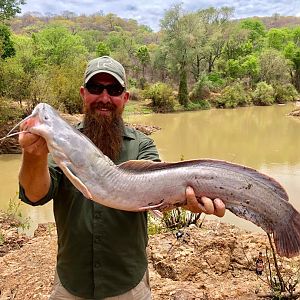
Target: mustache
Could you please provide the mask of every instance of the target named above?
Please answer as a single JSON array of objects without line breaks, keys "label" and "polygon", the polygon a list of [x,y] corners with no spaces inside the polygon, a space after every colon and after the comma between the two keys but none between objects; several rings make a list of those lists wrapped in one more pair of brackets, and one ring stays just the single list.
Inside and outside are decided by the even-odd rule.
[{"label": "mustache", "polygon": [[109,103],[97,102],[96,103],[92,103],[90,107],[92,109],[90,110],[101,109],[105,109],[112,110],[110,111],[116,110],[117,107],[112,103],[108,102]]}]

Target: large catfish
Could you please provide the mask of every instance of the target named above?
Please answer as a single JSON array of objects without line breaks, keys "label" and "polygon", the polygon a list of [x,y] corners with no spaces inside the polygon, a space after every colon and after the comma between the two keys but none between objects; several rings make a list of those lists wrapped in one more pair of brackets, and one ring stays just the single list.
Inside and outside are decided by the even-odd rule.
[{"label": "large catfish", "polygon": [[187,186],[192,186],[197,197],[206,196],[212,198],[219,198],[224,201],[226,208],[238,216],[252,222],[263,229],[268,233],[273,233],[276,248],[279,255],[288,257],[292,257],[300,254],[300,215],[288,201],[288,195],[281,185],[273,179],[251,168],[223,161],[206,159],[185,161],[173,163],[156,163],[149,161],[129,161],[117,166],[107,157],[85,136],[64,121],[50,105],[41,103],[36,106],[31,115],[22,121],[28,120],[29,126],[28,132],[42,136],[46,141],[49,150],[54,160],[64,173],[74,185],[87,198],[106,206],[127,211],[162,210],[169,208],[185,205],[185,191]]}]

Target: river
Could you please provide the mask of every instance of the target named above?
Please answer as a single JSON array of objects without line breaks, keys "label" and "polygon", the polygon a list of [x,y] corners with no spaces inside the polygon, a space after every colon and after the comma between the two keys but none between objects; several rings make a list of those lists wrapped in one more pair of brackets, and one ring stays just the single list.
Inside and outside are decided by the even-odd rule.
[{"label": "river", "polygon": [[[132,123],[160,126],[161,130],[151,134],[159,150],[162,160],[167,161],[177,161],[183,159],[209,158],[226,160],[252,167],[278,180],[285,188],[289,194],[291,203],[300,211],[300,120],[296,118],[287,116],[288,112],[295,108],[294,104],[278,105],[267,107],[250,107],[224,110],[214,109],[203,111],[162,114],[138,115],[125,115],[125,120]],[[17,175],[20,163],[20,155],[0,155],[0,178],[2,187],[0,191],[0,209],[7,209],[9,199],[16,197],[17,188]],[[35,229],[38,223],[43,222],[53,221],[52,207],[50,203],[43,207],[32,207],[22,204],[21,209],[24,216],[29,216],[31,220],[31,232]],[[258,227],[239,218],[227,211],[222,221],[232,223],[248,230],[259,231]]]}]

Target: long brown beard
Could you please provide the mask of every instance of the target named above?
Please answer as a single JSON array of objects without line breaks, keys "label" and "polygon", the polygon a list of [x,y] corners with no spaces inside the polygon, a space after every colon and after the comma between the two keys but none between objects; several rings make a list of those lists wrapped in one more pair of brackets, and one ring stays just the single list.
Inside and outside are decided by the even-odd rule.
[{"label": "long brown beard", "polygon": [[112,109],[112,113],[110,116],[106,116],[100,115],[100,116],[92,110],[85,110],[84,123],[84,128],[83,132],[103,153],[107,156],[114,161],[118,158],[120,154],[122,149],[123,133],[124,127],[124,123],[120,112]]}]

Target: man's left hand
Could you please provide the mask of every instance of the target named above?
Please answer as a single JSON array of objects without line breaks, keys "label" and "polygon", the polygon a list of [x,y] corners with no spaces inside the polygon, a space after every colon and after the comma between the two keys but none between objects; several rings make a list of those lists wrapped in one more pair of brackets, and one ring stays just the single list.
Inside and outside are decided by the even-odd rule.
[{"label": "man's left hand", "polygon": [[217,198],[215,199],[211,199],[203,196],[198,200],[195,195],[194,191],[192,187],[188,186],[186,189],[186,195],[187,205],[183,206],[183,208],[188,210],[194,213],[200,213],[204,212],[206,214],[211,214],[215,215],[219,217],[223,217],[225,213],[225,205],[222,200]]}]

